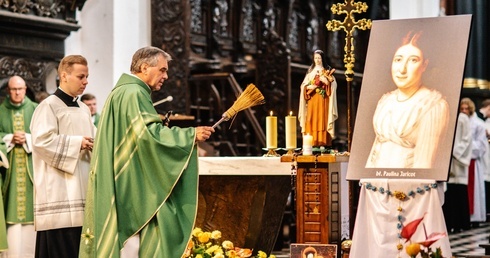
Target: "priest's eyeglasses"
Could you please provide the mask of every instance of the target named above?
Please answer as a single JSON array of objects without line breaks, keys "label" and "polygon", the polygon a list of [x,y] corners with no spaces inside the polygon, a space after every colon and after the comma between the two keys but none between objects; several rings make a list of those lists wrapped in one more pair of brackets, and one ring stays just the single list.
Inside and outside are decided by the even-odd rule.
[{"label": "priest's eyeglasses", "polygon": [[9,91],[14,92],[26,90],[26,87],[23,87],[19,88],[9,88]]}]

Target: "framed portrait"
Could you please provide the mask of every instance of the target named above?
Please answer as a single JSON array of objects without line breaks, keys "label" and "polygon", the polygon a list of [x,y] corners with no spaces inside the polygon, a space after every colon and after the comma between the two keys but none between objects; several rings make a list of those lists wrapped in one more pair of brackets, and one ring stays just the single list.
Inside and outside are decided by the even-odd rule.
[{"label": "framed portrait", "polygon": [[293,258],[337,258],[337,245],[331,244],[296,244],[294,243],[290,245],[290,257]]},{"label": "framed portrait", "polygon": [[442,181],[447,181],[449,171],[460,97],[463,83],[463,78],[472,15],[458,15],[445,17],[373,21],[368,47],[364,73],[354,128],[347,177],[348,181],[366,178],[431,179]]}]

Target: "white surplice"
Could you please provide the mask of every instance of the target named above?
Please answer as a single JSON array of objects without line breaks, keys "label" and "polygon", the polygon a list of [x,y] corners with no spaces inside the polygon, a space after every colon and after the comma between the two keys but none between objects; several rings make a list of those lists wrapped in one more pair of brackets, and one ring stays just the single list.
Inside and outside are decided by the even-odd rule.
[{"label": "white surplice", "polygon": [[31,129],[33,149],[34,181],[34,201],[35,227],[37,231],[71,227],[79,227],[83,225],[83,217],[91,154],[88,150],[81,150],[82,141],[84,136],[95,138],[96,129],[92,122],[89,109],[78,100],[80,107],[69,107],[56,96],[52,95],[39,104],[34,113],[31,123]]}]

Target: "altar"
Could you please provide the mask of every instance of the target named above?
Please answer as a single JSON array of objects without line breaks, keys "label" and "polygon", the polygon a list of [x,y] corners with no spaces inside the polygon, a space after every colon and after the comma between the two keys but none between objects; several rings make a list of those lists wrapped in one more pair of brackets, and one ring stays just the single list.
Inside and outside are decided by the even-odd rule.
[{"label": "altar", "polygon": [[279,232],[288,197],[291,191],[291,164],[281,162],[279,157],[199,157],[199,199],[196,226],[201,228],[205,231],[220,230],[222,234],[222,239],[232,241],[235,246],[252,249],[256,251],[260,250],[268,253],[272,251]]},{"label": "altar", "polygon": [[[293,161],[293,156],[273,157],[199,157],[199,201],[196,225],[206,231],[218,230],[222,231],[222,239],[231,241],[237,246],[271,253],[280,230],[283,216],[290,193],[295,188],[297,190],[312,189],[311,186],[299,187],[311,179],[326,193],[316,196],[323,199],[318,203],[321,208],[321,215],[306,211],[296,205],[296,225],[298,230],[306,230],[301,234],[297,233],[295,242],[312,243],[334,243],[339,244],[343,234],[348,234],[348,202],[347,198],[342,202],[341,196],[349,196],[342,191],[348,191],[347,182],[341,178],[345,178],[348,157],[337,157],[331,155],[318,157],[316,176],[308,172],[315,165],[315,156],[299,156]],[[296,175],[292,176],[292,164],[300,163],[299,169]],[[308,219],[315,218],[325,220],[317,223]],[[299,196],[299,204],[307,200]],[[298,218],[305,222],[298,226]]]}]

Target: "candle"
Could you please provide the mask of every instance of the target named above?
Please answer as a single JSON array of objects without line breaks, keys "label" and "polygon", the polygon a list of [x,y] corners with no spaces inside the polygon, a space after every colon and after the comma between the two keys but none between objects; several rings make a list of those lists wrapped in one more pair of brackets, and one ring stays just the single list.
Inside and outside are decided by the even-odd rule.
[{"label": "candle", "polygon": [[289,115],[285,117],[285,124],[286,128],[285,129],[286,149],[295,149],[297,145],[296,138],[296,116],[292,116],[292,110]]},{"label": "candle", "polygon": [[273,116],[273,112],[271,111],[269,116],[266,117],[266,147],[269,149],[273,149],[277,148],[277,117]]},{"label": "candle", "polygon": [[313,137],[311,135],[307,134],[303,136],[303,155],[312,155],[312,149]]}]

